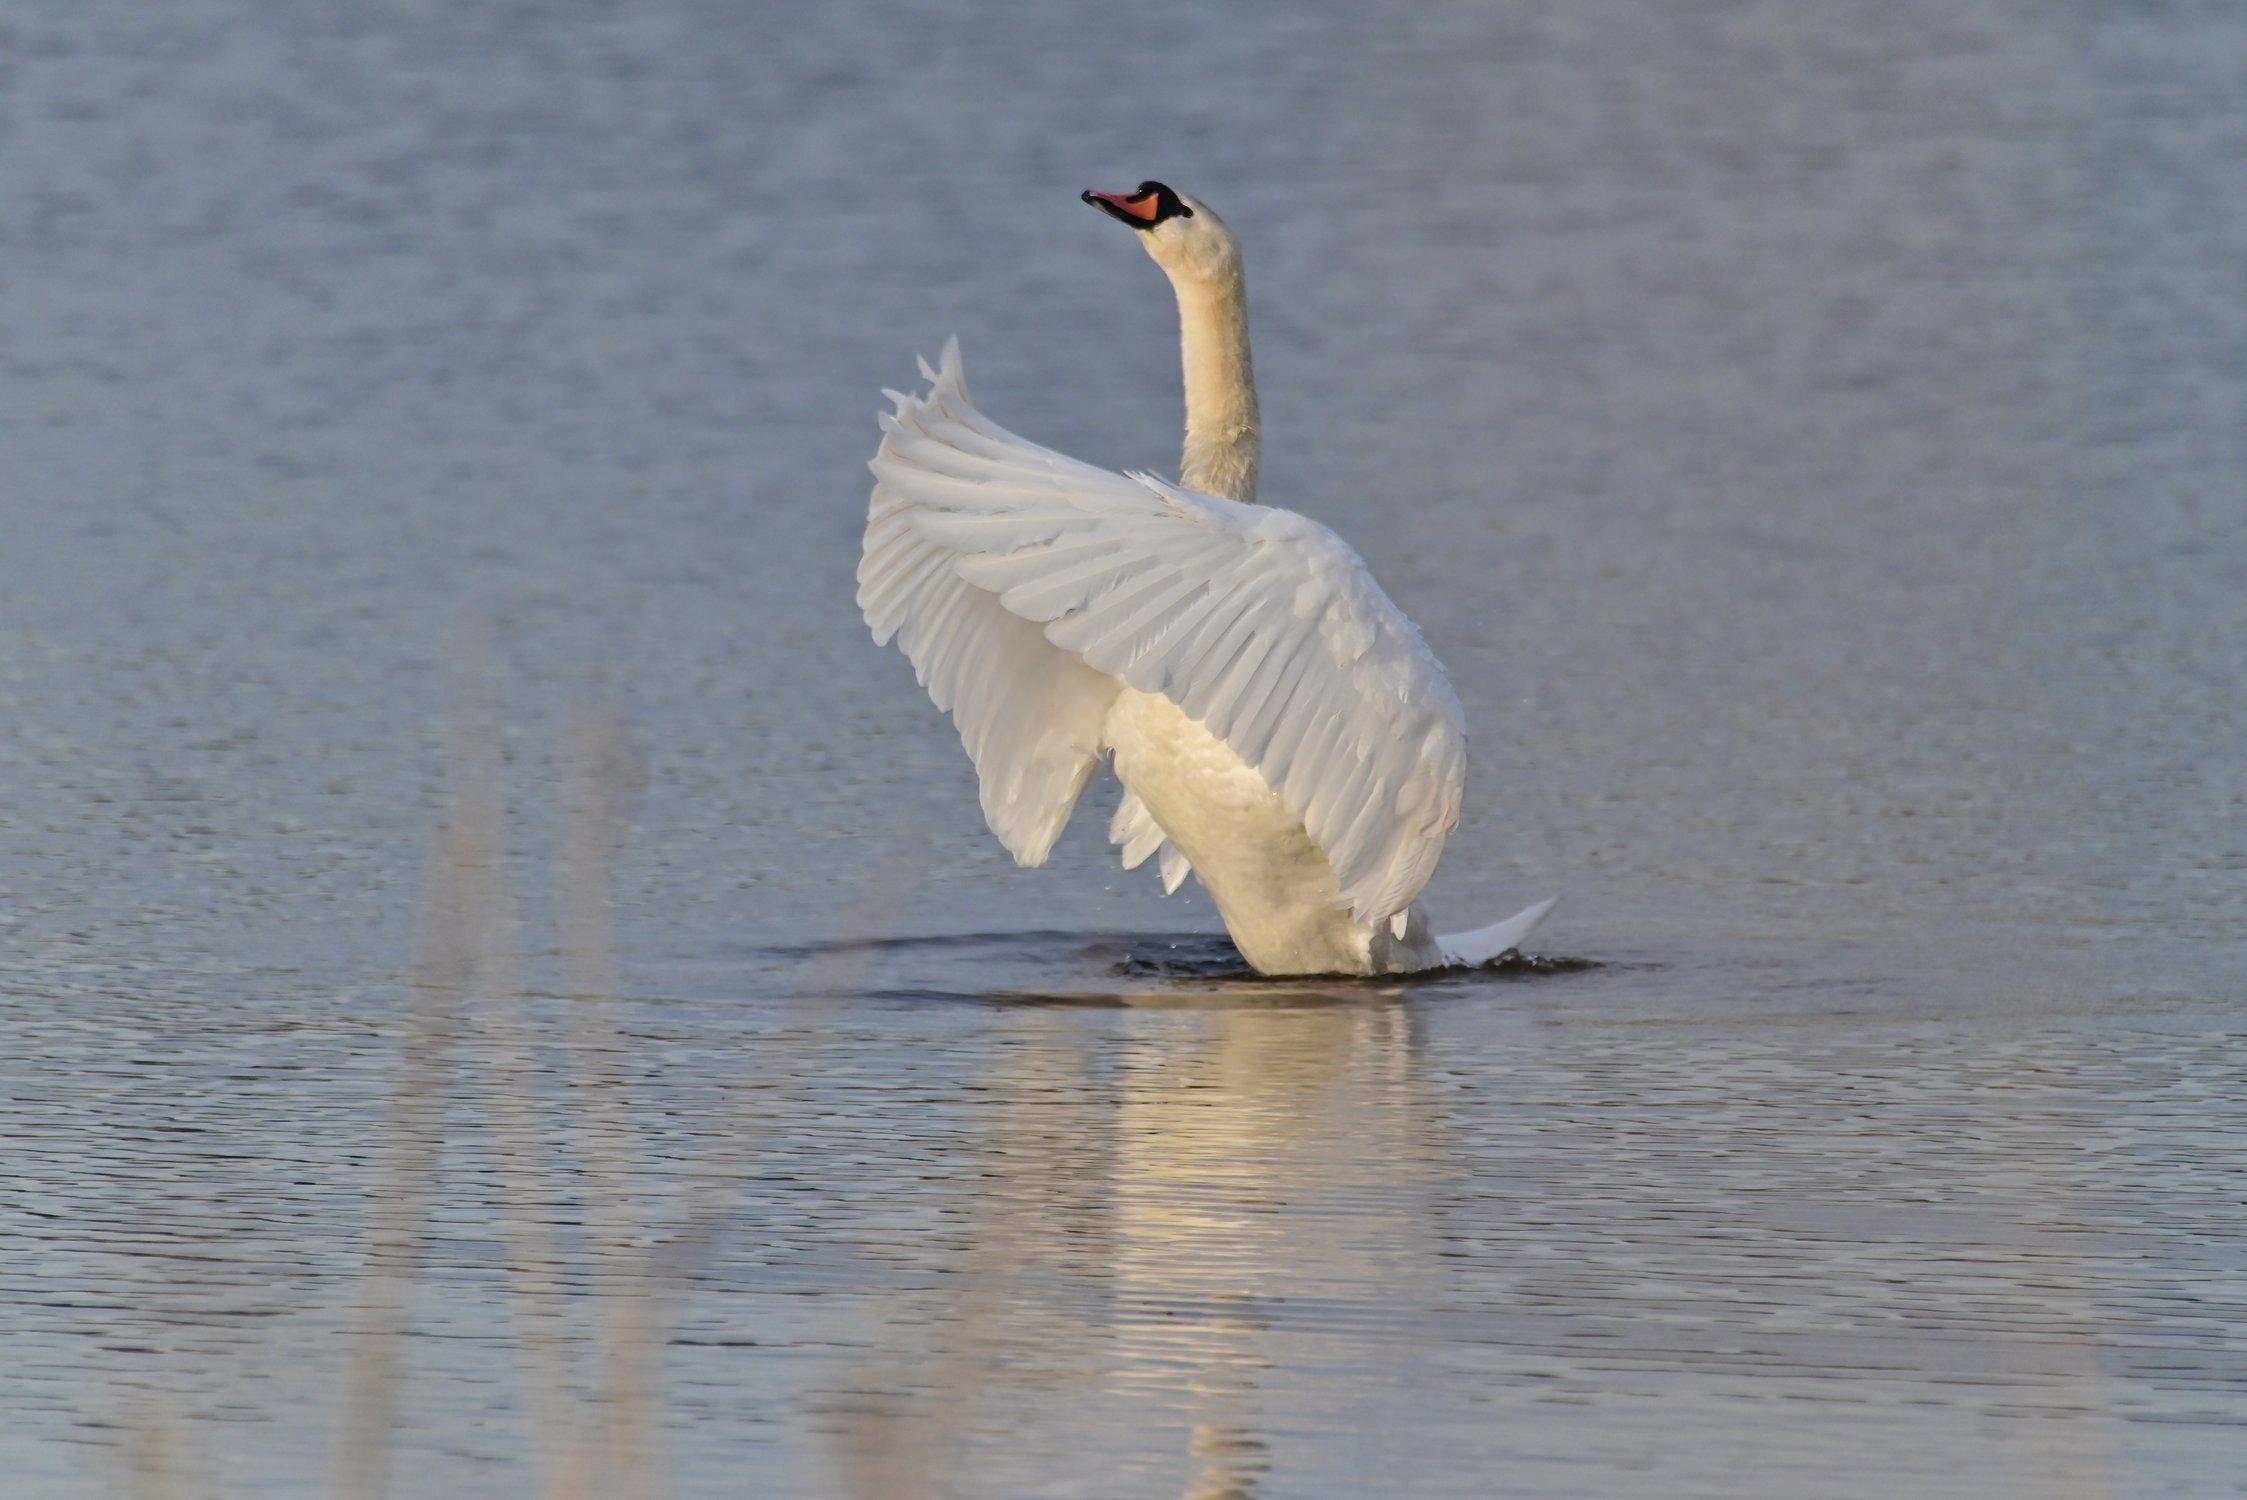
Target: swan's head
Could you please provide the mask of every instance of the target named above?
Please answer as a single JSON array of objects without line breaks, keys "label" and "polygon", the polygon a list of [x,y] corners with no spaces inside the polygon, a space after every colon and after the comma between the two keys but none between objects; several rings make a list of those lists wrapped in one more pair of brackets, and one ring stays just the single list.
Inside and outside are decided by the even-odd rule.
[{"label": "swan's head", "polygon": [[1239,246],[1232,232],[1206,205],[1159,182],[1147,181],[1129,193],[1084,192],[1081,199],[1137,231],[1144,248],[1173,279],[1215,280],[1240,274]]}]

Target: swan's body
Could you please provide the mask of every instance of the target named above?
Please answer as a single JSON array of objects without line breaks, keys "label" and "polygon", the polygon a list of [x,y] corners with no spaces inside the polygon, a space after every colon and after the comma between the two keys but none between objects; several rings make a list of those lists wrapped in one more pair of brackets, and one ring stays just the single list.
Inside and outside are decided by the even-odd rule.
[{"label": "swan's body", "polygon": [[1391,966],[1376,963],[1349,910],[1338,904],[1338,886],[1330,864],[1306,833],[1303,823],[1235,751],[1163,696],[1125,688],[1107,714],[1103,737],[1114,751],[1113,766],[1134,800],[1211,893],[1237,946],[1254,967],[1265,973],[1379,972]]},{"label": "swan's body", "polygon": [[1042,864],[1099,761],[1111,753],[1126,793],[1110,828],[1128,869],[1159,853],[1166,891],[1196,873],[1246,960],[1263,974],[1388,973],[1489,960],[1518,945],[1552,905],[1547,901],[1489,929],[1436,939],[1416,904],[1458,816],[1466,740],[1462,713],[1438,662],[1348,546],[1316,521],[1254,503],[1260,440],[1237,241],[1207,207],[1153,183],[1130,195],[1085,195],[1136,229],[1178,292],[1188,412],[1181,484],[1100,470],[1027,442],[987,421],[968,401],[955,345],[948,345],[925,398],[892,394],[860,567],[858,600],[879,644],[896,637],[940,708],[950,709],[978,771],[986,820],[1022,865]]}]

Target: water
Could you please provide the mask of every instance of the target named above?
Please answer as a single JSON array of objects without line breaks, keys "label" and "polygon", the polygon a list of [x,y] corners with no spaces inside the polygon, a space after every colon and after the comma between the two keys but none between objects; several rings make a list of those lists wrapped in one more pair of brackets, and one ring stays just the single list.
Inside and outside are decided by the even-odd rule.
[{"label": "water", "polygon": [[[2226,1495],[2247,1475],[2246,798],[2237,680],[2246,623],[2247,14],[2230,5],[1568,4],[1405,20],[1387,10],[748,11],[677,3],[308,8],[233,0],[14,12],[0,70],[0,1142],[0,1473],[24,1496],[353,1493],[387,1461],[396,1494],[531,1494],[593,1432],[625,1485],[689,1495]],[[1017,872],[983,829],[957,743],[849,604],[877,395],[956,331],[980,402],[1016,430],[1102,463],[1167,466],[1177,441],[1172,311],[1155,270],[1075,193],[1159,175],[1218,202],[1249,247],[1269,493],[1349,535],[1448,663],[1475,732],[1467,814],[1428,899],[1458,924],[1561,893],[1540,969],[1389,985],[1252,982],[1229,965],[1207,901],[1116,869],[1088,813],[1045,871]],[[568,845],[574,743],[605,722],[630,746],[614,844]],[[522,952],[520,1011],[447,977]],[[509,850],[502,880],[435,836],[447,813]],[[553,998],[602,987],[601,882],[614,892],[614,1005]],[[396,1360],[396,1438],[349,1446],[381,1402],[380,1361]]]}]

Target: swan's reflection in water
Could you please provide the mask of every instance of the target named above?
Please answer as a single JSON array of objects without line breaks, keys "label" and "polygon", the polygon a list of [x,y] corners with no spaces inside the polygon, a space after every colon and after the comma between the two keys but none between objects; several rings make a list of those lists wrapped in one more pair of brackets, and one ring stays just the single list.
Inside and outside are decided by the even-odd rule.
[{"label": "swan's reflection in water", "polygon": [[[1121,1068],[1113,1185],[1113,1268],[1123,1366],[1144,1381],[1163,1382],[1183,1373],[1190,1432],[1188,1497],[1251,1495],[1271,1462],[1257,1400],[1274,1309],[1295,1294],[1378,1279],[1372,1261],[1394,1259],[1411,1240],[1389,1214],[1303,1213],[1305,1199],[1334,1200],[1336,1162],[1392,1161],[1405,1176],[1421,1152],[1367,1148],[1364,1131],[1407,1133],[1414,1117],[1397,1094],[1408,1075],[1406,1020],[1402,1011],[1358,1005],[1302,1009],[1202,1010],[1183,1020],[1170,1046],[1135,1049]],[[1331,1149],[1338,1133],[1359,1139],[1358,1152]]]},{"label": "swan's reflection in water", "polygon": [[[1435,1273],[1427,1230],[1427,1190],[1442,1166],[1415,1076],[1411,1013],[1375,988],[1220,984],[1149,992],[1126,1034],[1084,1025],[1082,1013],[1037,1006],[1009,1011],[989,1075],[964,1278],[946,1315],[892,1331],[865,1384],[918,1389],[908,1425],[917,1486],[941,1485],[930,1456],[946,1440],[1004,1423],[1007,1404],[1067,1387],[1069,1402],[1160,1412],[1175,1425],[1168,1436],[1147,1433],[1149,1448],[1178,1444],[1182,1494],[1207,1500],[1258,1494],[1275,1458],[1261,1395],[1304,1328],[1363,1327],[1375,1314],[1368,1292],[1423,1302]],[[865,1452],[898,1447],[900,1406],[889,1405],[876,1427],[845,1429],[860,1493],[899,1493],[900,1474],[869,1472]],[[1056,1278],[1084,1295],[1041,1296]]]}]

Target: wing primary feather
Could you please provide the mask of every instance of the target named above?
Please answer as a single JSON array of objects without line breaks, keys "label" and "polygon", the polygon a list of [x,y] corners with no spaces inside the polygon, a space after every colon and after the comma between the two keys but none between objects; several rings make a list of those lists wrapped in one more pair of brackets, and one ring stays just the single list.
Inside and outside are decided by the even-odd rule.
[{"label": "wing primary feather", "polygon": [[[1218,720],[1230,728],[1234,721],[1238,699],[1276,645],[1270,633],[1249,630],[1239,653],[1214,685],[1209,698],[1208,718],[1203,721]],[[1218,729],[1219,737],[1226,737],[1226,729]]]},{"label": "wing primary feather", "polygon": [[1236,748],[1244,758],[1266,770],[1267,778],[1277,787],[1285,782],[1284,752],[1279,741],[1292,739],[1290,719],[1297,711],[1297,700],[1306,681],[1313,648],[1302,639],[1292,639],[1274,651],[1277,661],[1266,664],[1261,698],[1250,708],[1244,708],[1246,719],[1237,734]]},{"label": "wing primary feather", "polygon": [[1130,678],[1132,666],[1159,646],[1178,611],[1208,590],[1206,582],[1190,579],[1143,592],[1136,611],[1106,624],[1097,640],[1087,650],[1101,652],[1103,660],[1114,664],[1117,675]]},{"label": "wing primary feather", "polygon": [[1171,695],[1188,717],[1198,722],[1207,723],[1217,693],[1241,655],[1249,648],[1254,633],[1235,618],[1209,632],[1211,640],[1187,662],[1177,693]]}]

